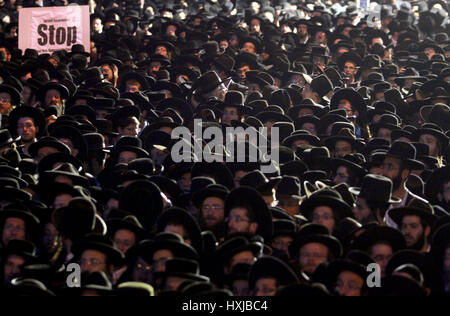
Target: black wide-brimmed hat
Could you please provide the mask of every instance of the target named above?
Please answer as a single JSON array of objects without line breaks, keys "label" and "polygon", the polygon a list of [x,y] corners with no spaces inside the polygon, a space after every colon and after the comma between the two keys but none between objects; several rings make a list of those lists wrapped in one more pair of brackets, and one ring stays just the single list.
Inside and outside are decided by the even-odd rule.
[{"label": "black wide-brimmed hat", "polygon": [[119,230],[125,229],[130,231],[134,233],[139,241],[144,238],[146,233],[139,221],[136,217],[132,215],[128,215],[122,219],[118,218],[114,218],[106,222],[108,229],[108,235],[113,239],[115,233]]},{"label": "black wide-brimmed hat", "polygon": [[340,70],[343,71],[344,69],[344,67],[347,62],[351,62],[355,63],[358,68],[361,66],[362,62],[362,58],[357,54],[353,52],[349,52],[341,55],[338,59],[338,65]]},{"label": "black wide-brimmed hat", "polygon": [[36,228],[39,223],[40,223],[38,218],[34,215],[31,212],[22,210],[14,209],[4,209],[0,211],[0,222],[4,223],[8,218],[18,218],[24,221],[26,225],[27,229],[27,231],[31,231]]},{"label": "black wide-brimmed hat", "polygon": [[33,120],[36,127],[38,127],[37,137],[40,138],[46,134],[46,123],[45,118],[43,114],[39,109],[31,107],[25,106],[21,106],[15,108],[9,115],[8,120],[9,124],[9,128],[12,134],[15,135],[17,134],[17,126],[19,119],[25,117],[29,117]]},{"label": "black wide-brimmed hat", "polygon": [[124,257],[123,253],[119,250],[113,246],[113,242],[108,238],[104,236],[97,234],[88,234],[88,235],[75,243],[71,246],[71,251],[76,258],[80,258],[85,250],[95,250],[100,252],[106,255],[108,259],[114,266],[118,267],[123,263]]},{"label": "black wide-brimmed hat", "polygon": [[10,239],[8,243],[5,248],[0,248],[0,256],[4,261],[6,258],[10,254],[19,256],[23,258],[27,264],[31,264],[38,261],[37,252],[36,246],[32,243],[30,241],[14,239]]},{"label": "black wide-brimmed hat", "polygon": [[52,222],[61,234],[73,240],[81,238],[87,234],[94,232],[96,223],[96,208],[92,201],[85,198],[77,197],[72,200],[67,207],[65,207],[55,210],[52,215]]},{"label": "black wide-brimmed hat", "polygon": [[282,177],[279,177],[268,179],[265,174],[258,170],[249,173],[241,179],[240,184],[241,186],[245,186],[254,188],[263,195],[272,195],[272,191],[275,187],[280,181]]},{"label": "black wide-brimmed hat", "polygon": [[434,214],[433,207],[428,212],[426,208],[420,208],[412,206],[403,207],[389,210],[389,216],[400,228],[402,225],[402,221],[405,216],[417,216],[424,220],[431,228],[438,218]]},{"label": "black wide-brimmed hat", "polygon": [[413,137],[417,140],[423,135],[431,135],[437,138],[437,140],[441,143],[442,147],[442,148],[446,148],[449,144],[449,139],[444,133],[440,127],[432,123],[428,123],[423,125],[422,126],[422,127],[413,132]]},{"label": "black wide-brimmed hat", "polygon": [[211,71],[205,73],[199,78],[195,81],[193,85],[191,90],[194,95],[200,95],[208,93],[212,91],[218,87],[219,85],[224,83],[224,82],[218,75],[215,71]]},{"label": "black wide-brimmed hat", "polygon": [[392,204],[397,204],[401,203],[401,200],[392,196],[392,191],[393,185],[392,181],[388,178],[383,176],[370,174],[364,177],[361,188],[353,187],[348,190],[356,196],[361,197],[369,201],[374,201]]},{"label": "black wide-brimmed hat", "polygon": [[374,123],[370,124],[370,128],[373,135],[377,136],[378,134],[379,129],[384,128],[392,131],[401,129],[400,125],[400,121],[398,117],[396,115],[392,114],[383,114],[378,122],[379,123]]},{"label": "black wide-brimmed hat", "polygon": [[0,84],[0,93],[6,93],[10,95],[11,99],[11,104],[14,106],[20,106],[21,104],[21,95],[19,91],[14,87],[6,84],[2,84],[1,86]]},{"label": "black wide-brimmed hat", "polygon": [[292,144],[298,141],[305,141],[309,143],[311,145],[317,147],[321,147],[321,142],[319,137],[313,135],[307,131],[303,130],[298,130],[293,133],[288,137],[283,140],[283,146],[290,147],[288,148],[293,148]]},{"label": "black wide-brimmed hat", "polygon": [[255,189],[248,187],[240,187],[231,191],[227,198],[225,202],[225,211],[226,217],[229,215],[232,209],[237,207],[250,205],[249,206],[253,207],[253,211],[258,225],[258,229],[257,234],[263,237],[267,241],[271,240],[273,232],[273,228],[272,217],[271,213],[266,203],[260,194]]},{"label": "black wide-brimmed hat", "polygon": [[184,243],[182,237],[177,235],[173,233],[160,233],[155,236],[154,240],[144,240],[139,243],[135,246],[131,248],[127,253],[127,260],[137,258],[135,257],[140,256],[149,263],[153,262],[153,254],[160,250],[169,250],[174,256],[174,257],[194,260],[198,260],[198,254],[196,250],[190,245]]},{"label": "black wide-brimmed hat", "polygon": [[178,258],[174,258],[167,260],[165,273],[161,273],[160,277],[167,280],[168,277],[176,277],[189,280],[196,281],[205,282],[209,282],[209,278],[200,274],[200,271],[198,262],[193,260]]},{"label": "black wide-brimmed hat", "polygon": [[42,177],[41,181],[44,183],[50,183],[54,182],[56,178],[60,176],[67,177],[73,182],[73,185],[79,185],[83,187],[89,187],[89,180],[85,176],[81,175],[78,171],[72,164],[68,163],[63,163],[54,169],[50,171],[46,171],[40,176]]},{"label": "black wide-brimmed hat", "polygon": [[194,193],[191,199],[194,205],[198,208],[200,208],[205,199],[209,197],[216,197],[224,201],[225,201],[228,194],[229,194],[229,190],[224,186],[216,184],[212,184],[199,191]]},{"label": "black wide-brimmed hat", "polygon": [[220,109],[223,112],[225,108],[230,107],[236,108],[240,114],[241,115],[243,115],[249,113],[252,109],[251,107],[244,105],[244,96],[242,92],[236,91],[228,91],[225,96],[224,102],[220,102],[216,104],[216,107]]},{"label": "black wide-brimmed hat", "polygon": [[313,193],[310,197],[303,201],[300,207],[300,213],[306,217],[306,218],[310,219],[315,209],[320,206],[326,206],[330,207],[335,215],[340,219],[347,217],[352,217],[353,212],[351,207],[344,201],[338,192],[331,189],[323,189]]},{"label": "black wide-brimmed hat", "polygon": [[214,256],[221,262],[225,263],[229,260],[235,255],[242,252],[247,251],[252,252],[255,257],[259,257],[262,253],[264,246],[261,242],[257,241],[249,241],[247,238],[240,236],[229,239],[220,246],[215,250]]},{"label": "black wide-brimmed hat", "polygon": [[342,158],[336,158],[331,160],[332,169],[336,172],[339,167],[343,166],[354,172],[357,176],[361,177],[367,174],[367,170],[363,167],[364,161],[366,160],[358,158],[359,154],[355,154],[351,155],[347,155]]},{"label": "black wide-brimmed hat", "polygon": [[257,260],[253,265],[250,271],[249,278],[249,289],[254,289],[258,280],[261,278],[275,278],[278,285],[281,286],[286,286],[292,284],[297,284],[299,281],[295,273],[286,263],[279,259],[274,257],[265,256]]},{"label": "black wide-brimmed hat", "polygon": [[406,248],[406,242],[404,237],[402,233],[398,230],[391,227],[385,226],[378,226],[378,225],[368,229],[355,239],[352,246],[353,249],[358,249],[365,252],[369,251],[372,246],[380,242],[386,242],[392,247],[393,253],[395,253]]},{"label": "black wide-brimmed hat", "polygon": [[283,176],[277,187],[277,196],[286,195],[299,200],[302,198],[301,189],[301,183],[299,179],[295,177],[291,176]]},{"label": "black wide-brimmed hat", "polygon": [[404,142],[397,141],[392,144],[391,149],[387,152],[386,156],[391,156],[398,159],[402,160],[410,169],[415,170],[424,170],[424,164],[416,160],[416,150],[412,144]]},{"label": "black wide-brimmed hat", "polygon": [[52,82],[50,82],[40,87],[37,94],[39,101],[40,99],[43,103],[45,100],[46,93],[50,90],[55,90],[59,92],[61,97],[61,99],[65,99],[69,98],[70,94],[68,88],[61,84]]},{"label": "black wide-brimmed hat", "polygon": [[119,82],[120,91],[125,91],[125,85],[127,81],[132,80],[137,81],[141,86],[141,91],[145,91],[149,89],[150,87],[149,83],[145,77],[141,74],[137,72],[131,71],[130,71],[119,77]]},{"label": "black wide-brimmed hat", "polygon": [[8,146],[19,141],[21,139],[13,139],[8,129],[3,129],[1,130],[0,131],[0,148],[7,146]]},{"label": "black wide-brimmed hat", "polygon": [[154,183],[144,180],[140,180],[134,182],[125,188],[122,192],[119,203],[119,208],[132,214],[137,217],[139,221],[143,226],[146,231],[151,231],[158,217],[162,213],[164,206],[161,191]]},{"label": "black wide-brimmed hat", "polygon": [[325,245],[330,251],[334,258],[338,258],[341,257],[343,251],[342,246],[338,239],[332,236],[325,234],[306,234],[303,232],[299,231],[295,237],[294,240],[290,246],[289,251],[292,258],[298,258],[300,249],[305,245],[311,243],[319,243]]},{"label": "black wide-brimmed hat", "polygon": [[360,116],[365,114],[367,110],[367,106],[362,96],[355,90],[351,88],[344,88],[346,89],[341,89],[336,92],[331,99],[330,104],[330,108],[333,109],[337,109],[339,106],[340,101],[345,99],[349,101],[355,111],[359,111]]},{"label": "black wide-brimmed hat", "polygon": [[201,236],[201,230],[199,225],[196,219],[189,213],[185,210],[180,208],[171,208],[164,211],[157,220],[157,232],[162,232],[168,224],[173,223],[177,223],[184,226],[188,233],[189,237],[191,241],[191,245],[196,249],[198,253],[203,253],[203,240]]},{"label": "black wide-brimmed hat", "polygon": [[89,52],[86,52],[85,47],[81,44],[76,44],[71,47],[71,53],[70,51],[67,55],[70,57],[74,57],[73,56],[78,54],[87,57],[91,56]]},{"label": "black wide-brimmed hat", "polygon": [[323,140],[324,144],[329,148],[333,150],[335,146],[335,144],[339,141],[345,141],[351,144],[352,147],[357,150],[361,150],[365,145],[364,142],[361,141],[356,138],[356,136],[352,130],[348,128],[344,128],[339,131],[337,135],[328,137]]}]

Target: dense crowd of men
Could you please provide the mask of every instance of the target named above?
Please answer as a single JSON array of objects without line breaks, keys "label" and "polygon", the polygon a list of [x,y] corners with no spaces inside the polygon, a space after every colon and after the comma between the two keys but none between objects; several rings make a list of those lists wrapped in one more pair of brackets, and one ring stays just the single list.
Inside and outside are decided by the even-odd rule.
[{"label": "dense crowd of men", "polygon": [[[0,274],[1,295],[116,296],[167,296],[188,298],[246,296],[442,296],[450,294],[450,124],[450,26],[449,19],[450,1],[377,0],[366,11],[349,1],[280,0],[60,1],[12,0],[0,2]],[[74,45],[67,51],[40,54],[34,49],[18,50],[18,9],[30,7],[74,5],[89,4],[91,13],[91,46]],[[193,132],[210,128],[224,132],[223,145],[211,147],[207,138]],[[244,133],[229,135],[227,126],[257,133],[257,141]],[[180,153],[191,159],[177,161],[173,155],[181,141],[185,145]],[[180,126],[191,131],[187,138],[171,137]],[[197,155],[199,148],[216,159],[207,162]],[[270,173],[261,172],[266,164],[272,165]],[[237,142],[247,150],[234,150]],[[279,159],[267,158],[276,151]]]}]

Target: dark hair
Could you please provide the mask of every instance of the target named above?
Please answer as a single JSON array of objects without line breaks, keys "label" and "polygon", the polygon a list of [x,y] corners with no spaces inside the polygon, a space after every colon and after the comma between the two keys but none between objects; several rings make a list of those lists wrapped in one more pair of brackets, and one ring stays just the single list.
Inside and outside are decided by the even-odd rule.
[{"label": "dark hair", "polygon": [[384,217],[386,212],[390,206],[390,204],[386,202],[382,202],[367,200],[367,202],[366,202],[369,209],[370,209],[373,214],[375,214],[378,209],[380,212],[380,216],[383,217]]}]

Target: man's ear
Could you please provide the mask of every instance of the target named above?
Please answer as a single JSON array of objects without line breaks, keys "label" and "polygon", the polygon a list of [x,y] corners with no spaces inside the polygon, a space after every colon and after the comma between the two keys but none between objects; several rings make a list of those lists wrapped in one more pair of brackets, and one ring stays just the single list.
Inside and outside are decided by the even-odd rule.
[{"label": "man's ear", "polygon": [[250,223],[250,224],[249,228],[251,233],[253,234],[257,234],[256,233],[258,230],[258,224],[256,223]]},{"label": "man's ear", "polygon": [[405,169],[403,170],[401,175],[403,180],[407,180],[409,176],[411,173],[412,172],[408,169]]},{"label": "man's ear", "polygon": [[430,235],[431,231],[431,227],[429,226],[428,225],[425,229],[424,234],[427,239],[428,239],[428,238]]}]

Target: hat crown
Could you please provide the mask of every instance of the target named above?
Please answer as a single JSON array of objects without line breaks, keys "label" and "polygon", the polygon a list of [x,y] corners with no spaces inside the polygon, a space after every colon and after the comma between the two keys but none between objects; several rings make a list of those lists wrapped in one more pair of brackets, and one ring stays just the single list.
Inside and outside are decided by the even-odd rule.
[{"label": "hat crown", "polygon": [[241,179],[240,184],[252,187],[259,187],[269,182],[269,181],[265,175],[264,175],[261,171],[257,170],[248,174]]},{"label": "hat crown", "polygon": [[401,157],[405,159],[410,159],[414,160],[416,157],[416,151],[415,147],[411,144],[406,142],[396,141],[391,147],[387,154],[388,155],[394,156]]},{"label": "hat crown", "polygon": [[393,115],[389,114],[385,114],[381,116],[380,119],[379,123],[385,124],[389,124],[393,125],[398,126],[400,123],[397,117]]},{"label": "hat crown", "polygon": [[277,194],[282,194],[293,196],[301,196],[301,185],[300,181],[297,177],[289,176],[284,176],[278,185],[277,192]]},{"label": "hat crown", "polygon": [[177,258],[173,258],[166,261],[166,273],[184,273],[195,274],[199,274],[199,267],[198,263],[192,260]]},{"label": "hat crown", "polygon": [[24,240],[15,239],[11,239],[6,247],[6,249],[23,253],[26,253],[31,255],[34,256],[36,255],[36,248],[34,244],[28,241]]},{"label": "hat crown", "polygon": [[244,106],[244,96],[242,92],[238,91],[228,91],[225,96],[224,103],[228,105]]},{"label": "hat crown", "polygon": [[5,129],[4,130],[0,130],[0,145],[2,145],[4,144],[12,141],[11,135],[9,131],[10,130]]},{"label": "hat crown", "polygon": [[76,175],[79,175],[79,173],[74,166],[70,163],[66,162],[67,163],[64,163],[52,170],[54,171],[65,172]]},{"label": "hat crown", "polygon": [[112,290],[112,284],[107,275],[102,271],[97,271],[90,273],[86,278],[83,285],[84,286],[96,286]]},{"label": "hat crown", "polygon": [[385,202],[387,202],[391,199],[392,193],[393,184],[391,180],[384,176],[368,174],[363,180],[360,196],[370,200]]}]

